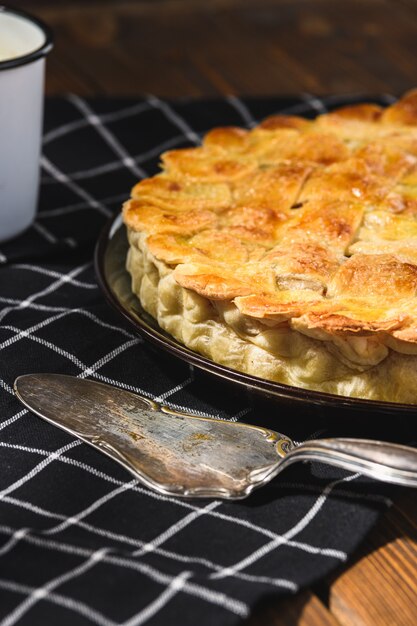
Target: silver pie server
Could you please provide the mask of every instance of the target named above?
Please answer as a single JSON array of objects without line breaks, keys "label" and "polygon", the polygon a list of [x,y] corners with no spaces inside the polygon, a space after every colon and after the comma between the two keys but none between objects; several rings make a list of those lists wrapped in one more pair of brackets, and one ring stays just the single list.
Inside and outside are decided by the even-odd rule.
[{"label": "silver pie server", "polygon": [[232,499],[244,498],[254,490],[267,483],[287,466],[297,461],[318,461],[363,474],[385,482],[417,487],[417,450],[406,446],[378,441],[339,438],[315,440],[296,445],[285,435],[260,427],[193,415],[176,411],[133,393],[109,385],[59,374],[30,374],[17,377],[14,386],[16,395],[25,406],[40,417],[72,434],[111,457],[132,473],[140,482],[161,493],[181,497],[208,497]]}]

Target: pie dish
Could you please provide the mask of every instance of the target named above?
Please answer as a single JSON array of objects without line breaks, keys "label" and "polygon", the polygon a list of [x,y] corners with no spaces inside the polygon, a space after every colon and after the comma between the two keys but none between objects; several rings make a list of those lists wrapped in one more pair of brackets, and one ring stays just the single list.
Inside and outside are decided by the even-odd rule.
[{"label": "pie dish", "polygon": [[171,151],[162,155],[162,173],[138,183],[122,209],[130,244],[127,261],[133,289],[144,309],[158,321],[158,325],[187,347],[220,364],[245,373],[292,386],[349,397],[417,404],[417,90],[385,109],[371,103],[345,107],[311,121],[292,116],[272,116],[250,131],[238,128],[217,128],[207,134],[201,147]]}]

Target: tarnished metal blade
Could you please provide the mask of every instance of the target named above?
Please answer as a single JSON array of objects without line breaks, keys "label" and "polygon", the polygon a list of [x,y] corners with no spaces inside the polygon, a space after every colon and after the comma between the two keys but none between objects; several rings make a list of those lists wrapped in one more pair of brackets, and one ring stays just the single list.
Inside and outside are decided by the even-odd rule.
[{"label": "tarnished metal blade", "polygon": [[104,384],[58,374],[30,374],[19,377],[15,382],[15,392],[24,405],[39,416],[82,439],[112,457],[133,473],[141,482],[163,493],[192,497],[215,497],[238,498],[246,496],[254,488],[263,483],[278,462],[277,442],[283,443],[278,434],[266,429],[175,412],[138,395]]}]

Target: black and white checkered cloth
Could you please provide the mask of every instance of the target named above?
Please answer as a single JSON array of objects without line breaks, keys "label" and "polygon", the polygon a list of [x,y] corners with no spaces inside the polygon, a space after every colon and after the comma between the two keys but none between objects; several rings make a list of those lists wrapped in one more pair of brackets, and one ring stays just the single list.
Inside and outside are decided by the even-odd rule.
[{"label": "black and white checkered cloth", "polygon": [[0,614],[1,625],[164,625],[199,626],[240,624],[264,595],[294,593],[344,564],[384,509],[393,490],[361,477],[315,464],[293,467],[247,500],[236,502],[181,500],[153,493],[104,455],[32,415],[19,404],[12,393],[13,380],[22,373],[48,371],[95,379],[139,392],[170,405],[228,419],[262,423],[299,438],[311,436],[321,427],[306,409],[289,415],[294,428],[282,427],[279,404],[271,404],[268,417],[260,415],[245,393],[147,345],[109,308],[97,286],[92,263],[93,248],[103,224],[118,210],[136,181],[157,171],[159,154],[164,150],[198,143],[204,133],[216,125],[251,125],[277,110],[311,116],[343,103],[340,98],[319,99],[306,95],[302,98],[241,100],[234,97],[208,102],[182,101],[171,103],[150,96],[140,101],[84,100],[76,96],[47,100],[39,215],[31,228],[15,240],[0,245]]}]

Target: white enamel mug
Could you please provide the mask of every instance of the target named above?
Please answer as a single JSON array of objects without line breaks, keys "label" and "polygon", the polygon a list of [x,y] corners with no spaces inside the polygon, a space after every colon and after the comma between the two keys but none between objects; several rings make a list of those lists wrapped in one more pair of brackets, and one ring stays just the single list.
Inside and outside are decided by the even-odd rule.
[{"label": "white enamel mug", "polygon": [[0,5],[0,241],[4,241],[13,237],[27,228],[33,221],[37,206],[38,196],[44,89],[44,73],[45,57],[52,47],[52,35],[50,29],[37,19],[21,11]]}]

